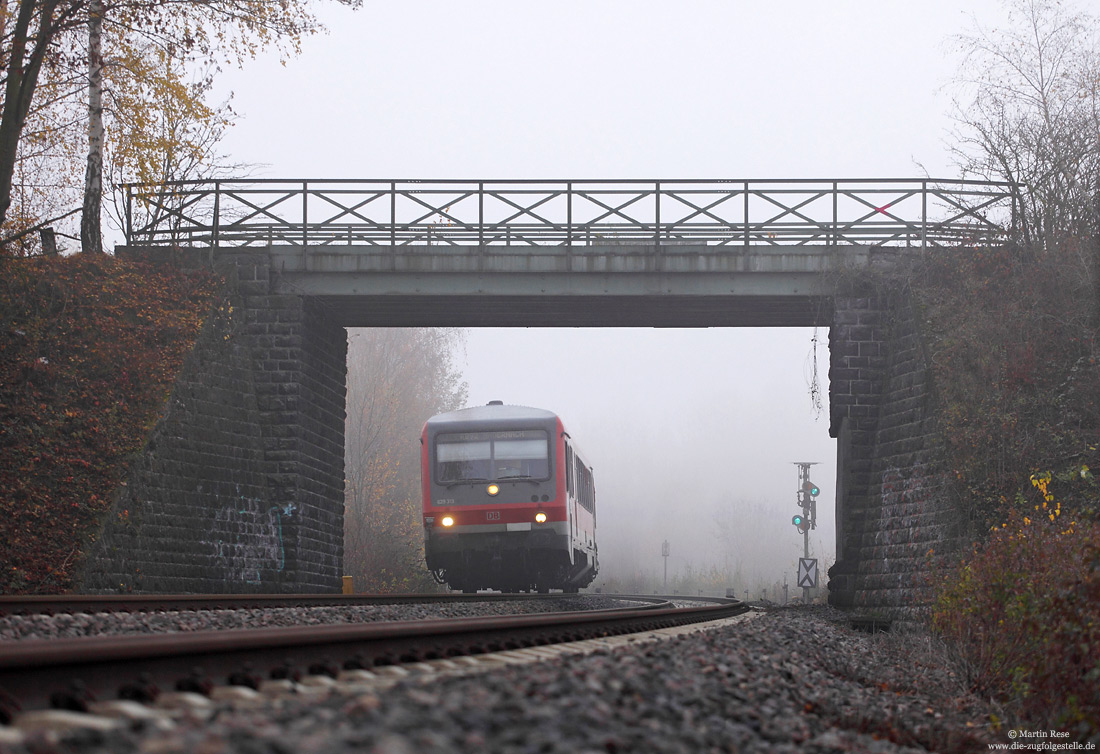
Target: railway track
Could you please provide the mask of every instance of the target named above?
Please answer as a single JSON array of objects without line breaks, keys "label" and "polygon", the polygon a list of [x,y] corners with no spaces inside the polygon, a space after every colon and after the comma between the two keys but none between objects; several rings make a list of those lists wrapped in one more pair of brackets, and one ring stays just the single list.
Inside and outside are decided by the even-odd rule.
[{"label": "railway track", "polygon": [[[396,664],[436,660],[660,629],[734,616],[749,609],[735,599],[691,598],[704,604],[694,607],[674,607],[668,598],[609,595],[638,605],[611,609],[467,618],[173,633],[132,636],[99,636],[63,639],[0,642],[0,721],[9,722],[22,711],[56,708],[85,712],[94,701],[121,699],[153,703],[163,692],[209,693],[214,687],[227,685],[257,688],[265,679],[295,681],[311,676],[334,678]],[[279,606],[366,604],[378,597],[310,596],[287,597],[83,598],[65,599],[68,610],[117,609],[139,610],[178,609],[182,603],[196,610],[217,606]],[[8,598],[0,601],[0,610],[63,611],[62,601],[43,598]],[[437,598],[460,601],[518,599],[517,595],[441,595]],[[384,598],[423,602],[437,600],[419,595]],[[556,595],[533,595],[532,599],[555,599]]]},{"label": "railway track", "polygon": [[561,595],[485,593],[469,595],[439,594],[344,595],[339,594],[257,595],[54,595],[0,596],[0,616],[17,615],[107,612],[148,612],[229,609],[420,604],[458,602],[494,602],[524,600],[557,600]]}]

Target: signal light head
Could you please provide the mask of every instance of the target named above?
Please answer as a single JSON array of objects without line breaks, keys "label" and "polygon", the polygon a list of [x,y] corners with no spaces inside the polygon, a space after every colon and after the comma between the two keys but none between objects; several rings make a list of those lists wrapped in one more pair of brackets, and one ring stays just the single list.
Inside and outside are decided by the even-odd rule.
[{"label": "signal light head", "polygon": [[809,527],[809,522],[807,518],[800,514],[795,514],[792,518],[792,524],[795,525],[800,533],[804,533]]},{"label": "signal light head", "polygon": [[803,489],[805,493],[812,497],[816,497],[820,492],[819,487],[815,484],[808,480],[806,480],[803,485]]}]

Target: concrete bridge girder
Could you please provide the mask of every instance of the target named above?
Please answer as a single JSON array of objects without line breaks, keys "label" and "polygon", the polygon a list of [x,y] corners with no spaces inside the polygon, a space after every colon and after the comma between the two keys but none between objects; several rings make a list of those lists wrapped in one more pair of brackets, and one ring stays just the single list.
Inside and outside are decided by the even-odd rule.
[{"label": "concrete bridge girder", "polygon": [[866,266],[880,252],[863,247],[804,247],[611,244],[604,246],[504,247],[406,246],[396,247],[271,247],[276,290],[320,298],[350,326],[631,326],[680,327],[735,326],[810,326],[827,324],[830,310],[822,274],[836,269]]},{"label": "concrete bridge girder", "polygon": [[385,273],[444,274],[467,273],[492,274],[648,274],[660,272],[701,274],[770,273],[822,273],[841,266],[865,266],[874,254],[872,248],[857,246],[812,246],[668,245],[619,243],[587,246],[443,246],[439,245],[365,246],[282,247],[273,245],[269,250],[275,268],[285,273],[298,272],[347,274],[352,273]]}]

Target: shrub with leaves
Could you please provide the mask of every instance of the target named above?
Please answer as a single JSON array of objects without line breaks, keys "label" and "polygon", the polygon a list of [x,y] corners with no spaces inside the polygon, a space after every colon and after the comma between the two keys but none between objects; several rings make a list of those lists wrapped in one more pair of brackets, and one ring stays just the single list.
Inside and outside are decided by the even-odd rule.
[{"label": "shrub with leaves", "polygon": [[954,643],[971,682],[980,693],[1000,700],[1014,719],[1003,721],[1011,727],[1034,727],[1069,731],[1081,739],[1100,733],[1100,525],[1091,521],[1065,521],[1066,514],[1038,513],[1034,518],[1015,511],[941,584],[934,614],[934,627]]},{"label": "shrub with leaves", "polygon": [[214,276],[151,266],[106,256],[0,259],[0,515],[0,593],[53,593],[71,588],[84,543],[94,531],[126,473],[128,461],[144,444],[218,289]]}]

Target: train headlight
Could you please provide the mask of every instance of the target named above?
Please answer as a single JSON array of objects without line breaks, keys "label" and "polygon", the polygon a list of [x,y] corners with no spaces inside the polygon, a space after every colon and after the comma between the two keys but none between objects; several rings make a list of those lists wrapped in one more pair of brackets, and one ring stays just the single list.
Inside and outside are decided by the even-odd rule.
[{"label": "train headlight", "polygon": [[450,527],[454,525],[454,520],[452,516],[447,515],[441,518],[441,523],[443,527]]},{"label": "train headlight", "polygon": [[545,523],[547,519],[546,513],[540,511],[535,514],[535,521],[539,523]]},{"label": "train headlight", "polygon": [[487,488],[487,493],[491,496],[495,496],[499,494],[500,489],[498,485],[494,484],[490,484]]}]

